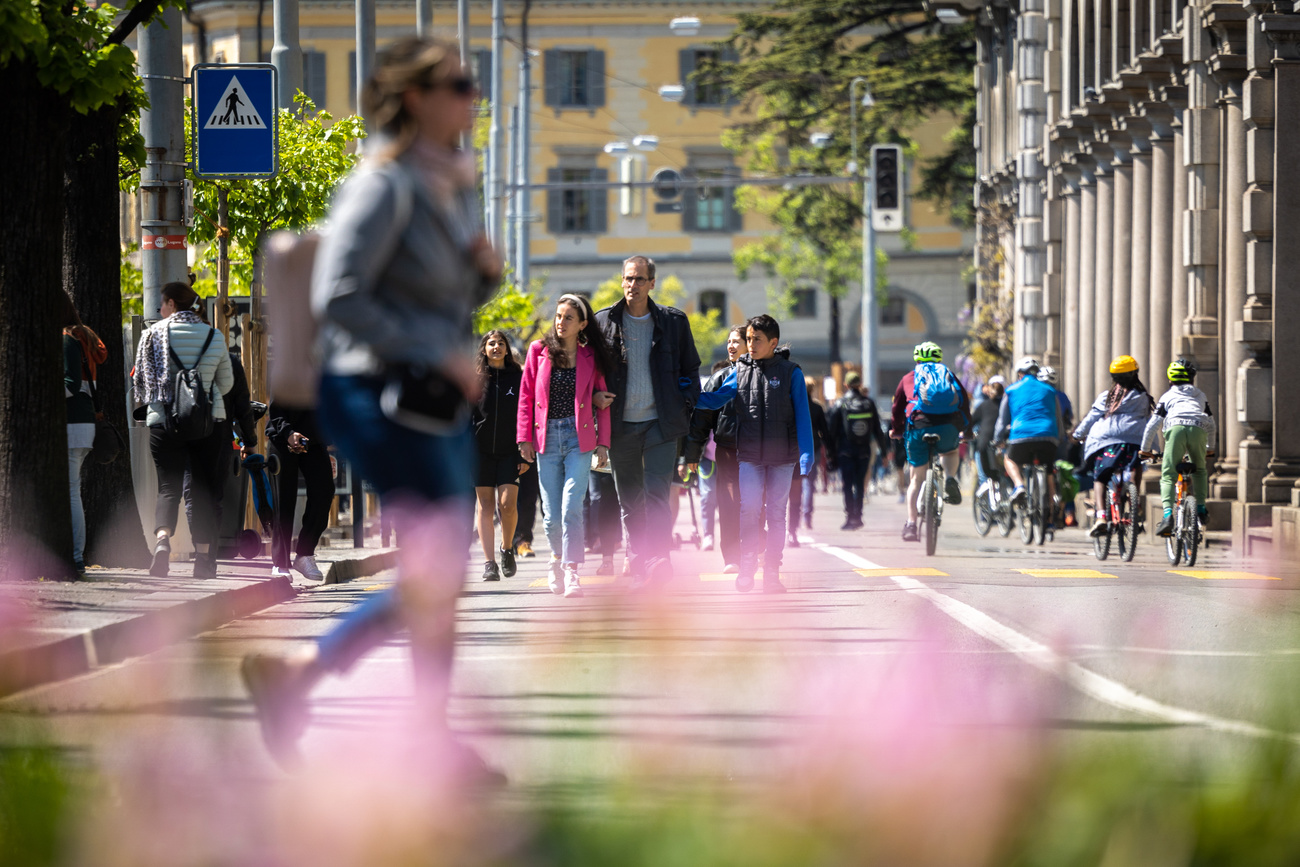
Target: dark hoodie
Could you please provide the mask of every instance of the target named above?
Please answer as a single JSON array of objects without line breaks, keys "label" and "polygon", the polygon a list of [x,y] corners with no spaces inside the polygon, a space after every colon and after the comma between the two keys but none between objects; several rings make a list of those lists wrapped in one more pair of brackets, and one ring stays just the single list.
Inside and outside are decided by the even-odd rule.
[{"label": "dark hoodie", "polygon": [[482,455],[500,458],[519,456],[516,436],[518,409],[522,369],[507,366],[503,368],[488,367],[481,398],[473,411],[473,421],[478,452]]}]

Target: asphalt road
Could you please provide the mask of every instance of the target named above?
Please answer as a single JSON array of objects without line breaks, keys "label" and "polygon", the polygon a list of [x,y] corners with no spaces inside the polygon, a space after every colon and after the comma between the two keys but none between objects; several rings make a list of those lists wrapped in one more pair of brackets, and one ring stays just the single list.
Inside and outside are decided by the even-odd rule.
[{"label": "asphalt road", "polygon": [[[674,558],[678,577],[661,593],[634,596],[611,578],[588,577],[584,599],[551,596],[544,583],[545,550],[500,584],[480,583],[475,555],[460,607],[458,664],[452,709],[453,726],[511,778],[510,791],[521,799],[564,790],[576,798],[601,797],[633,774],[672,786],[683,777],[768,781],[813,744],[833,742],[844,730],[888,744],[893,735],[937,722],[973,731],[1048,731],[1060,739],[1166,742],[1186,751],[1230,751],[1267,736],[1300,665],[1298,564],[1240,563],[1211,546],[1191,575],[1171,571],[1162,548],[1143,542],[1134,562],[1097,561],[1082,530],[1064,531],[1042,548],[974,532],[968,503],[949,510],[934,558],[899,538],[903,509],[890,495],[868,505],[866,530],[842,533],[838,497],[819,494],[814,526],[784,563],[788,595],[738,594],[715,553],[684,549]],[[252,651],[290,652],[329,629],[343,611],[394,580],[386,574],[347,585],[324,587],[190,641],[74,680],[33,690],[0,703],[0,718],[109,765],[148,759],[261,786],[284,777],[266,756],[236,674],[239,657]],[[329,680],[315,694],[314,725],[302,743],[309,764],[351,755],[357,745],[382,743],[411,705],[409,653],[402,639],[370,654],[345,677]],[[689,514],[683,509],[677,529],[689,534]]]}]

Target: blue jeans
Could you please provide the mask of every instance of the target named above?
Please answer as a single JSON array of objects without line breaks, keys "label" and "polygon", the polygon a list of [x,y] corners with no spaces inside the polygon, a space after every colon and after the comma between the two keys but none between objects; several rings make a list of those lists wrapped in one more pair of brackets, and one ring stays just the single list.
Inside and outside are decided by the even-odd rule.
[{"label": "blue jeans", "polygon": [[[383,381],[373,377],[327,375],[322,378],[317,416],[323,435],[378,492],[386,509],[393,500],[432,503],[463,498],[466,522],[470,520],[478,450],[470,428],[449,436],[432,436],[396,424],[383,415],[378,402]],[[392,638],[405,623],[397,585],[351,609],[337,626],[318,640],[317,666],[323,671],[345,671],[372,648]],[[413,653],[424,658],[417,661],[417,668],[432,667],[449,669],[451,647],[417,648],[413,645]],[[463,561],[440,564],[446,570],[452,570],[463,580],[464,565]]]},{"label": "blue jeans", "polygon": [[610,449],[613,474],[622,512],[628,544],[628,553],[632,572],[643,575],[650,560],[668,558],[672,526],[669,498],[677,457],[676,439],[665,440],[657,420],[637,423],[625,422],[620,433],[615,436]]},{"label": "blue jeans", "polygon": [[765,575],[775,579],[780,568],[785,540],[786,512],[795,465],[791,463],[771,466],[741,461],[739,466],[740,510],[740,555],[739,572],[741,576],[752,578],[756,574],[760,543],[765,518],[767,527],[764,566]]},{"label": "blue jeans", "polygon": [[700,520],[701,534],[704,539],[713,540],[715,527],[715,512],[717,505],[717,489],[716,462],[701,456],[698,471],[700,498]]},{"label": "blue jeans", "polygon": [[593,452],[580,451],[575,417],[547,420],[546,451],[537,455],[539,480],[544,512],[544,528],[554,556],[564,563],[581,564],[584,560],[584,533],[583,502],[587,490]]}]

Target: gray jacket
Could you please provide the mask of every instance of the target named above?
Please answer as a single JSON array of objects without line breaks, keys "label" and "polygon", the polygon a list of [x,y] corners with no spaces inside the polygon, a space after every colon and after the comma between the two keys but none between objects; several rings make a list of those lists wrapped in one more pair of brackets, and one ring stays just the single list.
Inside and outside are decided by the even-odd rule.
[{"label": "gray jacket", "polygon": [[[220,331],[216,330],[205,354],[199,360],[199,354],[208,335],[213,329],[205,323],[175,323],[167,318],[150,327],[156,330],[170,330],[170,345],[179,359],[188,367],[197,367],[203,382],[209,389],[213,418],[218,421],[226,419],[227,413],[223,397],[231,390],[234,382],[229,352],[225,338]],[[165,424],[164,404],[160,402],[150,402],[145,420],[148,426]],[[175,362],[168,358],[168,377],[173,381],[178,371]]]},{"label": "gray jacket", "polygon": [[1131,390],[1112,415],[1106,417],[1106,401],[1108,392],[1102,392],[1074,431],[1074,438],[1086,438],[1084,449],[1085,459],[1107,446],[1128,443],[1140,446],[1147,421],[1151,414],[1153,401],[1149,393]]},{"label": "gray jacket", "polygon": [[471,312],[489,298],[497,284],[484,279],[473,262],[469,245],[481,232],[476,195],[470,190],[448,212],[439,207],[404,155],[381,165],[366,162],[344,183],[336,199],[318,251],[313,273],[312,308],[322,325],[320,343],[324,372],[346,375],[379,374],[389,362],[439,364],[451,353],[469,351]]}]

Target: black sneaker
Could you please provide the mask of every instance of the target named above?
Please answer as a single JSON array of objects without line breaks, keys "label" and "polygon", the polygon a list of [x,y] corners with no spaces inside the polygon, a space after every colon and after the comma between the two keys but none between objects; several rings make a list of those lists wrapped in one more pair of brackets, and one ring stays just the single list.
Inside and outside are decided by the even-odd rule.
[{"label": "black sneaker", "polygon": [[797,534],[792,532],[787,534],[786,546],[792,548],[800,548],[800,543]]},{"label": "black sneaker", "polygon": [[157,540],[152,563],[149,570],[149,574],[154,577],[167,577],[169,573],[169,565],[171,548],[169,537],[163,537]]},{"label": "black sneaker", "polygon": [[841,531],[850,531],[856,529],[856,524],[853,519],[849,519],[840,527]]},{"label": "black sneaker", "polygon": [[482,580],[486,582],[501,580],[501,574],[495,561],[489,560],[484,563]]},{"label": "black sneaker", "polygon": [[196,553],[193,568],[193,577],[197,579],[211,579],[217,577],[217,562],[214,554],[209,553]]},{"label": "black sneaker", "polygon": [[912,522],[905,522],[902,533],[902,540],[906,542],[913,542],[918,541],[919,537],[916,523]]},{"label": "black sneaker", "polygon": [[1090,538],[1097,538],[1106,535],[1109,531],[1109,523],[1105,520],[1097,520],[1090,529],[1089,534]]},{"label": "black sneaker", "polygon": [[738,592],[747,593],[753,589],[755,581],[752,575],[748,575],[739,574],[735,581],[735,587]]},{"label": "black sneaker", "polygon": [[765,574],[763,582],[762,592],[766,594],[782,594],[788,592],[786,587],[779,579],[779,577],[770,577]]},{"label": "black sneaker", "polygon": [[517,568],[514,549],[500,549],[501,565],[501,572],[504,577],[512,577],[516,574]]},{"label": "black sneaker", "polygon": [[1163,537],[1169,537],[1173,535],[1174,526],[1174,522],[1172,514],[1165,514],[1156,532],[1157,535]]},{"label": "black sneaker", "polygon": [[962,494],[958,480],[954,477],[950,477],[946,479],[945,490],[945,502],[951,505],[959,505],[962,501]]}]

